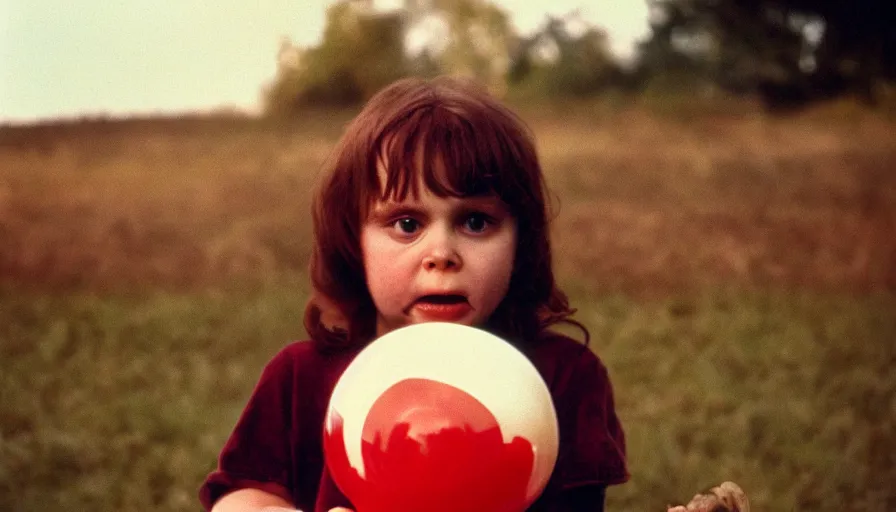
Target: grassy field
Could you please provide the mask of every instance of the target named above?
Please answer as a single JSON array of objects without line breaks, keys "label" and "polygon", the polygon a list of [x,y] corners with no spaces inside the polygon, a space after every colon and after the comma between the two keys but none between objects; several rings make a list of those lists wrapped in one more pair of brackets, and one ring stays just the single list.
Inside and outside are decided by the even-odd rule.
[{"label": "grassy field", "polygon": [[[592,347],[609,366],[628,439],[632,482],[610,490],[610,510],[660,510],[726,478],[747,489],[756,510],[896,510],[896,382],[892,370],[896,357],[896,122],[846,105],[831,105],[788,119],[771,119],[744,107],[670,116],[635,107],[594,104],[523,110],[536,135],[554,198],[556,269],[593,334]],[[288,127],[248,122],[185,120],[86,123],[1,130],[0,141],[0,510],[199,510],[195,495],[266,360],[287,341],[304,337],[300,318],[307,292],[304,275],[309,239],[307,196],[349,112],[311,114]]]}]

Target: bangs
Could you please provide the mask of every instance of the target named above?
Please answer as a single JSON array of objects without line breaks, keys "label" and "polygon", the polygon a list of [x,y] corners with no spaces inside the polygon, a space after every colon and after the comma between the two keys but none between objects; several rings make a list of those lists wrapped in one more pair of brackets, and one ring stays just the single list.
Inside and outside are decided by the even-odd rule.
[{"label": "bangs", "polygon": [[523,175],[526,171],[524,149],[519,147],[520,134],[514,123],[497,120],[493,116],[481,115],[464,117],[444,106],[428,106],[417,109],[385,128],[374,147],[374,152],[370,157],[368,189],[379,193],[367,195],[370,203],[375,199],[403,201],[410,195],[415,199],[419,197],[421,183],[439,197],[497,196],[515,210],[524,199]]}]

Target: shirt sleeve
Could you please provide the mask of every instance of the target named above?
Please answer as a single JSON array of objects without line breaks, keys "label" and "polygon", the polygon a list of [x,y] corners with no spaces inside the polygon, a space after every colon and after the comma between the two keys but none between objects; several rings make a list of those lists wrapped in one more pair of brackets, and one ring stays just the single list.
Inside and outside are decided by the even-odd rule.
[{"label": "shirt sleeve", "polygon": [[294,499],[289,489],[291,463],[289,438],[293,393],[293,364],[285,351],[279,354],[266,365],[256,386],[233,431],[220,453],[216,470],[209,474],[199,491],[200,502],[208,511],[220,497],[234,490],[245,488],[254,488],[274,494],[292,503]]},{"label": "shirt sleeve", "polygon": [[559,490],[565,490],[585,485],[606,486],[623,483],[629,479],[626,458],[624,433],[616,413],[612,388],[607,370],[596,356],[589,349],[583,349],[555,405],[557,409],[560,432],[560,447],[555,474]]},{"label": "shirt sleeve", "polygon": [[587,347],[579,346],[571,360],[560,365],[562,369],[551,387],[557,413],[560,439],[558,457],[553,473],[542,494],[528,512],[599,512],[604,510],[605,493],[608,486],[625,482],[629,479],[626,462],[624,433],[615,411],[612,389],[607,371],[598,358]]}]

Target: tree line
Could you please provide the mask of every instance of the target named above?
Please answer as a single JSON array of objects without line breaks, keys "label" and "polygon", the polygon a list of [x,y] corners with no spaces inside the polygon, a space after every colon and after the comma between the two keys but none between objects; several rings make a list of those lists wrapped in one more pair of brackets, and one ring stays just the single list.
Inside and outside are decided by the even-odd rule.
[{"label": "tree line", "polygon": [[712,91],[759,97],[769,109],[785,109],[850,94],[869,104],[877,103],[880,89],[896,81],[896,6],[891,0],[647,0],[652,34],[639,44],[633,62],[620,62],[612,53],[606,31],[585,21],[574,11],[565,16],[548,16],[536,32],[524,36],[515,32],[508,14],[487,0],[405,0],[402,10],[378,11],[371,0],[340,0],[327,9],[325,30],[319,45],[303,49],[284,39],[278,58],[278,74],[264,90],[265,110],[272,115],[287,115],[307,107],[358,104],[395,78],[412,75],[460,74],[475,77],[500,94],[543,98],[588,97],[615,90],[635,94],[651,89],[672,92]]}]

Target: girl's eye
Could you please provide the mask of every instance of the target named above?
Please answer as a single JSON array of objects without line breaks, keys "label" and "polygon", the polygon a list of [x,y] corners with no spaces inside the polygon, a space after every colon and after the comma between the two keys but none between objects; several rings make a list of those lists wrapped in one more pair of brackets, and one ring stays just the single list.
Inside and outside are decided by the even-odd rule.
[{"label": "girl's eye", "polygon": [[395,221],[393,225],[400,233],[405,234],[414,234],[419,228],[419,222],[412,218],[408,217],[404,217]]},{"label": "girl's eye", "polygon": [[464,227],[471,232],[476,233],[483,233],[493,222],[487,215],[480,213],[473,213],[467,217],[464,223]]}]

